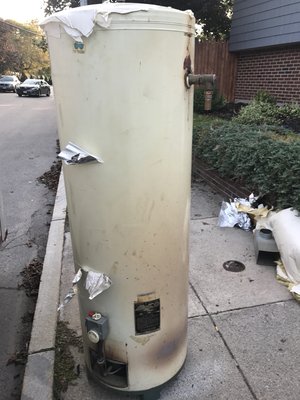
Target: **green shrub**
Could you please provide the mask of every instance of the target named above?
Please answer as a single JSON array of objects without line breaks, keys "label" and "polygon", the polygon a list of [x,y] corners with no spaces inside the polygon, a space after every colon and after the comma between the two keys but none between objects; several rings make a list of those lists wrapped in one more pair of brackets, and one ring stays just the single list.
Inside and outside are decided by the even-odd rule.
[{"label": "green shrub", "polygon": [[296,103],[292,104],[287,104],[278,107],[277,112],[279,118],[284,121],[290,118],[300,118],[300,108],[298,104]]},{"label": "green shrub", "polygon": [[239,113],[235,118],[236,122],[241,124],[260,125],[277,125],[288,124],[290,120],[300,119],[300,108],[298,104],[288,104],[281,106],[276,105],[276,100],[271,95],[264,91],[259,91],[251,102],[247,105],[242,108]]},{"label": "green shrub", "polygon": [[275,97],[274,97],[264,90],[259,90],[256,94],[254,98],[255,101],[258,102],[262,102],[271,104],[275,105],[276,104],[276,100]]},{"label": "green shrub", "polygon": [[242,107],[238,115],[234,118],[237,122],[241,124],[272,125],[281,125],[281,120],[278,114],[278,108],[276,105],[269,102],[265,102],[256,100],[252,100],[247,106]]},{"label": "green shrub", "polygon": [[[201,88],[195,88],[194,93],[194,112],[200,114],[204,113],[204,101],[205,101],[204,97],[205,89]],[[217,89],[214,89],[212,95],[212,110],[210,111],[217,111],[224,107],[225,103],[225,100],[223,96],[218,93]]]},{"label": "green shrub", "polygon": [[221,176],[242,182],[250,189],[263,196],[267,196],[272,199],[273,205],[282,208],[293,207],[300,212],[300,143],[299,136],[288,133],[282,129],[275,130],[266,126],[248,126],[226,121],[222,124],[212,125],[207,129],[207,120],[204,125],[204,133],[198,132],[202,130],[200,123],[194,129],[194,154],[219,172]]}]

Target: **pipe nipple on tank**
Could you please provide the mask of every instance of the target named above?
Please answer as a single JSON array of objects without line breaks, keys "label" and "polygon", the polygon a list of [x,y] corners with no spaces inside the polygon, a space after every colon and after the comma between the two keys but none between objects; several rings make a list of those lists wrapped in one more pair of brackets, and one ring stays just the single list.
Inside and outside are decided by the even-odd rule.
[{"label": "pipe nipple on tank", "polygon": [[214,74],[193,74],[191,73],[186,76],[186,84],[189,89],[193,84],[196,84],[204,86],[206,87],[204,88],[213,88],[214,85],[216,80],[216,75]]}]

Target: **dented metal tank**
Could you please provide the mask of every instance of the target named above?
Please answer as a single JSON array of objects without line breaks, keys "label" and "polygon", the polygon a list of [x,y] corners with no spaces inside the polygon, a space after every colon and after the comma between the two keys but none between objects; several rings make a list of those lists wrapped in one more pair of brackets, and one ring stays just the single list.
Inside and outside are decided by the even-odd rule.
[{"label": "dented metal tank", "polygon": [[[79,282],[79,298],[86,362],[90,374],[104,385],[120,391],[147,393],[148,390],[157,390],[179,372],[186,358],[187,346],[188,276],[188,237],[189,227],[193,89],[186,85],[187,74],[191,73],[194,53],[194,17],[190,11],[184,12],[170,8],[144,4],[105,3],[61,12],[46,19],[41,23],[47,34],[50,52],[60,142],[65,162],[64,173],[75,267],[84,273]],[[95,277],[91,284],[99,291],[94,298],[86,288],[86,280]]]}]

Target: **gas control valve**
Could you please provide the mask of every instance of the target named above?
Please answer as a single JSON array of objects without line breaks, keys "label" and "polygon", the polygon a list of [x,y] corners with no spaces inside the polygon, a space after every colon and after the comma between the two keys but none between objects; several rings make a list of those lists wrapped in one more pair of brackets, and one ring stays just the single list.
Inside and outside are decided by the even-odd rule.
[{"label": "gas control valve", "polygon": [[108,318],[96,312],[91,312],[86,318],[85,322],[88,336],[89,340],[93,343],[97,343],[100,341],[104,341],[106,338],[108,334]]}]

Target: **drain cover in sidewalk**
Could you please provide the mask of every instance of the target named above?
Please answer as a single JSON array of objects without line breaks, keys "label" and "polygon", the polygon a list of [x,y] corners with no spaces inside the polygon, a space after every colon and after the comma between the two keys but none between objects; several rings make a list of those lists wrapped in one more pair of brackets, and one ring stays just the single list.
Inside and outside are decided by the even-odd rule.
[{"label": "drain cover in sidewalk", "polygon": [[245,265],[242,263],[238,261],[234,260],[230,260],[223,263],[223,265],[224,269],[230,272],[240,272],[244,270],[245,270]]}]

